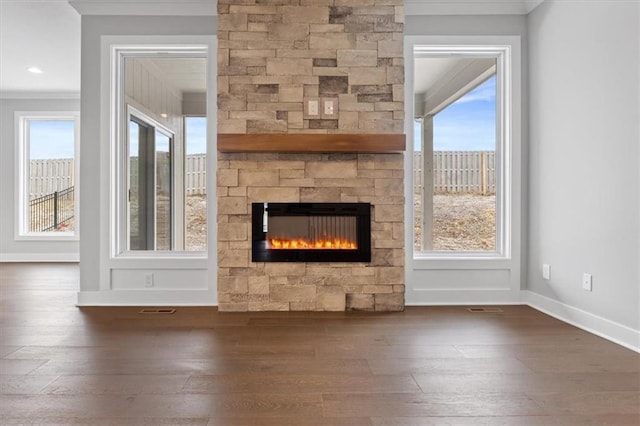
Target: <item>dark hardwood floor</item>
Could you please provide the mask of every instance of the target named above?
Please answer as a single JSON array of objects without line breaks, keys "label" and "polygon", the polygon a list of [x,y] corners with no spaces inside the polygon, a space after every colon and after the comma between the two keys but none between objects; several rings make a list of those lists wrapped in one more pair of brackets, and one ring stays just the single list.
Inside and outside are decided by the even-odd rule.
[{"label": "dark hardwood floor", "polygon": [[272,313],[222,314],[211,308],[178,308],[173,315],[139,314],[140,308],[75,308],[78,279],[77,265],[35,264],[1,264],[0,269],[0,424],[119,425],[394,425],[473,425],[640,425],[640,355],[524,306],[505,306],[502,313],[471,313],[464,307],[408,308],[405,312],[389,314],[355,313]]}]

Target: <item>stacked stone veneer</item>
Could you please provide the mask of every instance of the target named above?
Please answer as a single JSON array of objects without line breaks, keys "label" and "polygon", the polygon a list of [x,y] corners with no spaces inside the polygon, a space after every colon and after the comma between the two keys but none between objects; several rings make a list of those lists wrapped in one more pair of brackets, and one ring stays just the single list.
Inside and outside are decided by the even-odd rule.
[{"label": "stacked stone veneer", "polygon": [[[263,154],[257,153],[235,154],[220,153],[218,159],[218,276],[219,310],[226,311],[290,310],[343,310],[348,309],[393,311],[404,309],[404,231],[403,156],[399,154]],[[403,133],[404,121],[403,94],[403,31],[404,13],[401,0],[218,0],[218,133]],[[372,263],[251,263],[251,202],[370,202],[372,206]],[[304,101],[309,98],[338,100],[337,115],[311,118],[304,114]]]}]

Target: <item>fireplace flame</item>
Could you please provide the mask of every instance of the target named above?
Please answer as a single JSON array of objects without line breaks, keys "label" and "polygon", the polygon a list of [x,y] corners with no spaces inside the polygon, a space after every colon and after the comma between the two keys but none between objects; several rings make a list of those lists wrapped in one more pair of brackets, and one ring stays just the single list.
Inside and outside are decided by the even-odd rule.
[{"label": "fireplace flame", "polygon": [[296,249],[300,250],[309,249],[328,249],[351,250],[357,249],[357,243],[350,241],[337,239],[329,240],[324,240],[310,241],[302,239],[276,239],[274,238],[269,240],[269,249]]}]

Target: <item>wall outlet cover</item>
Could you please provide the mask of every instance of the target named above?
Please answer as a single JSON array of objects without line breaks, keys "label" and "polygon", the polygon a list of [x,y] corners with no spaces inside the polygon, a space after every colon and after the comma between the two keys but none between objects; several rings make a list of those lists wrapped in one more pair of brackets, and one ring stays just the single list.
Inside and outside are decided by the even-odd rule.
[{"label": "wall outlet cover", "polygon": [[144,276],[144,284],[145,288],[152,288],[154,285],[154,278],[153,273],[146,273]]},{"label": "wall outlet cover", "polygon": [[587,273],[585,273],[583,274],[582,285],[583,289],[587,291],[592,291],[592,275]]},{"label": "wall outlet cover", "polygon": [[542,267],[542,276],[544,280],[550,280],[550,265],[548,264],[543,264]]},{"label": "wall outlet cover", "polygon": [[323,119],[337,119],[339,114],[339,102],[337,97],[333,98],[321,98],[322,116]]},{"label": "wall outlet cover", "polygon": [[304,106],[303,111],[303,119],[321,119],[321,109],[322,107],[320,98],[304,98],[303,101]]}]

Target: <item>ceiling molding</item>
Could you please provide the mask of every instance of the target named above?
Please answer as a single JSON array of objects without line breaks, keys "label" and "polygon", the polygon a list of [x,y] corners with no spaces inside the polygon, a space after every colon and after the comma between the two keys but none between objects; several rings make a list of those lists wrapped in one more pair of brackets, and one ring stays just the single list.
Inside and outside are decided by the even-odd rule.
[{"label": "ceiling molding", "polygon": [[170,0],[71,0],[68,3],[82,15],[123,15],[146,16],[217,16],[217,2],[214,0],[182,0],[180,1]]},{"label": "ceiling molding", "polygon": [[416,15],[526,15],[543,2],[545,0],[405,0],[405,11],[407,16]]},{"label": "ceiling molding", "polygon": [[[112,15],[157,16],[217,16],[217,0],[69,0],[69,4],[73,7],[82,15]],[[416,15],[526,15],[545,0],[405,0],[405,11],[407,16]]]}]

